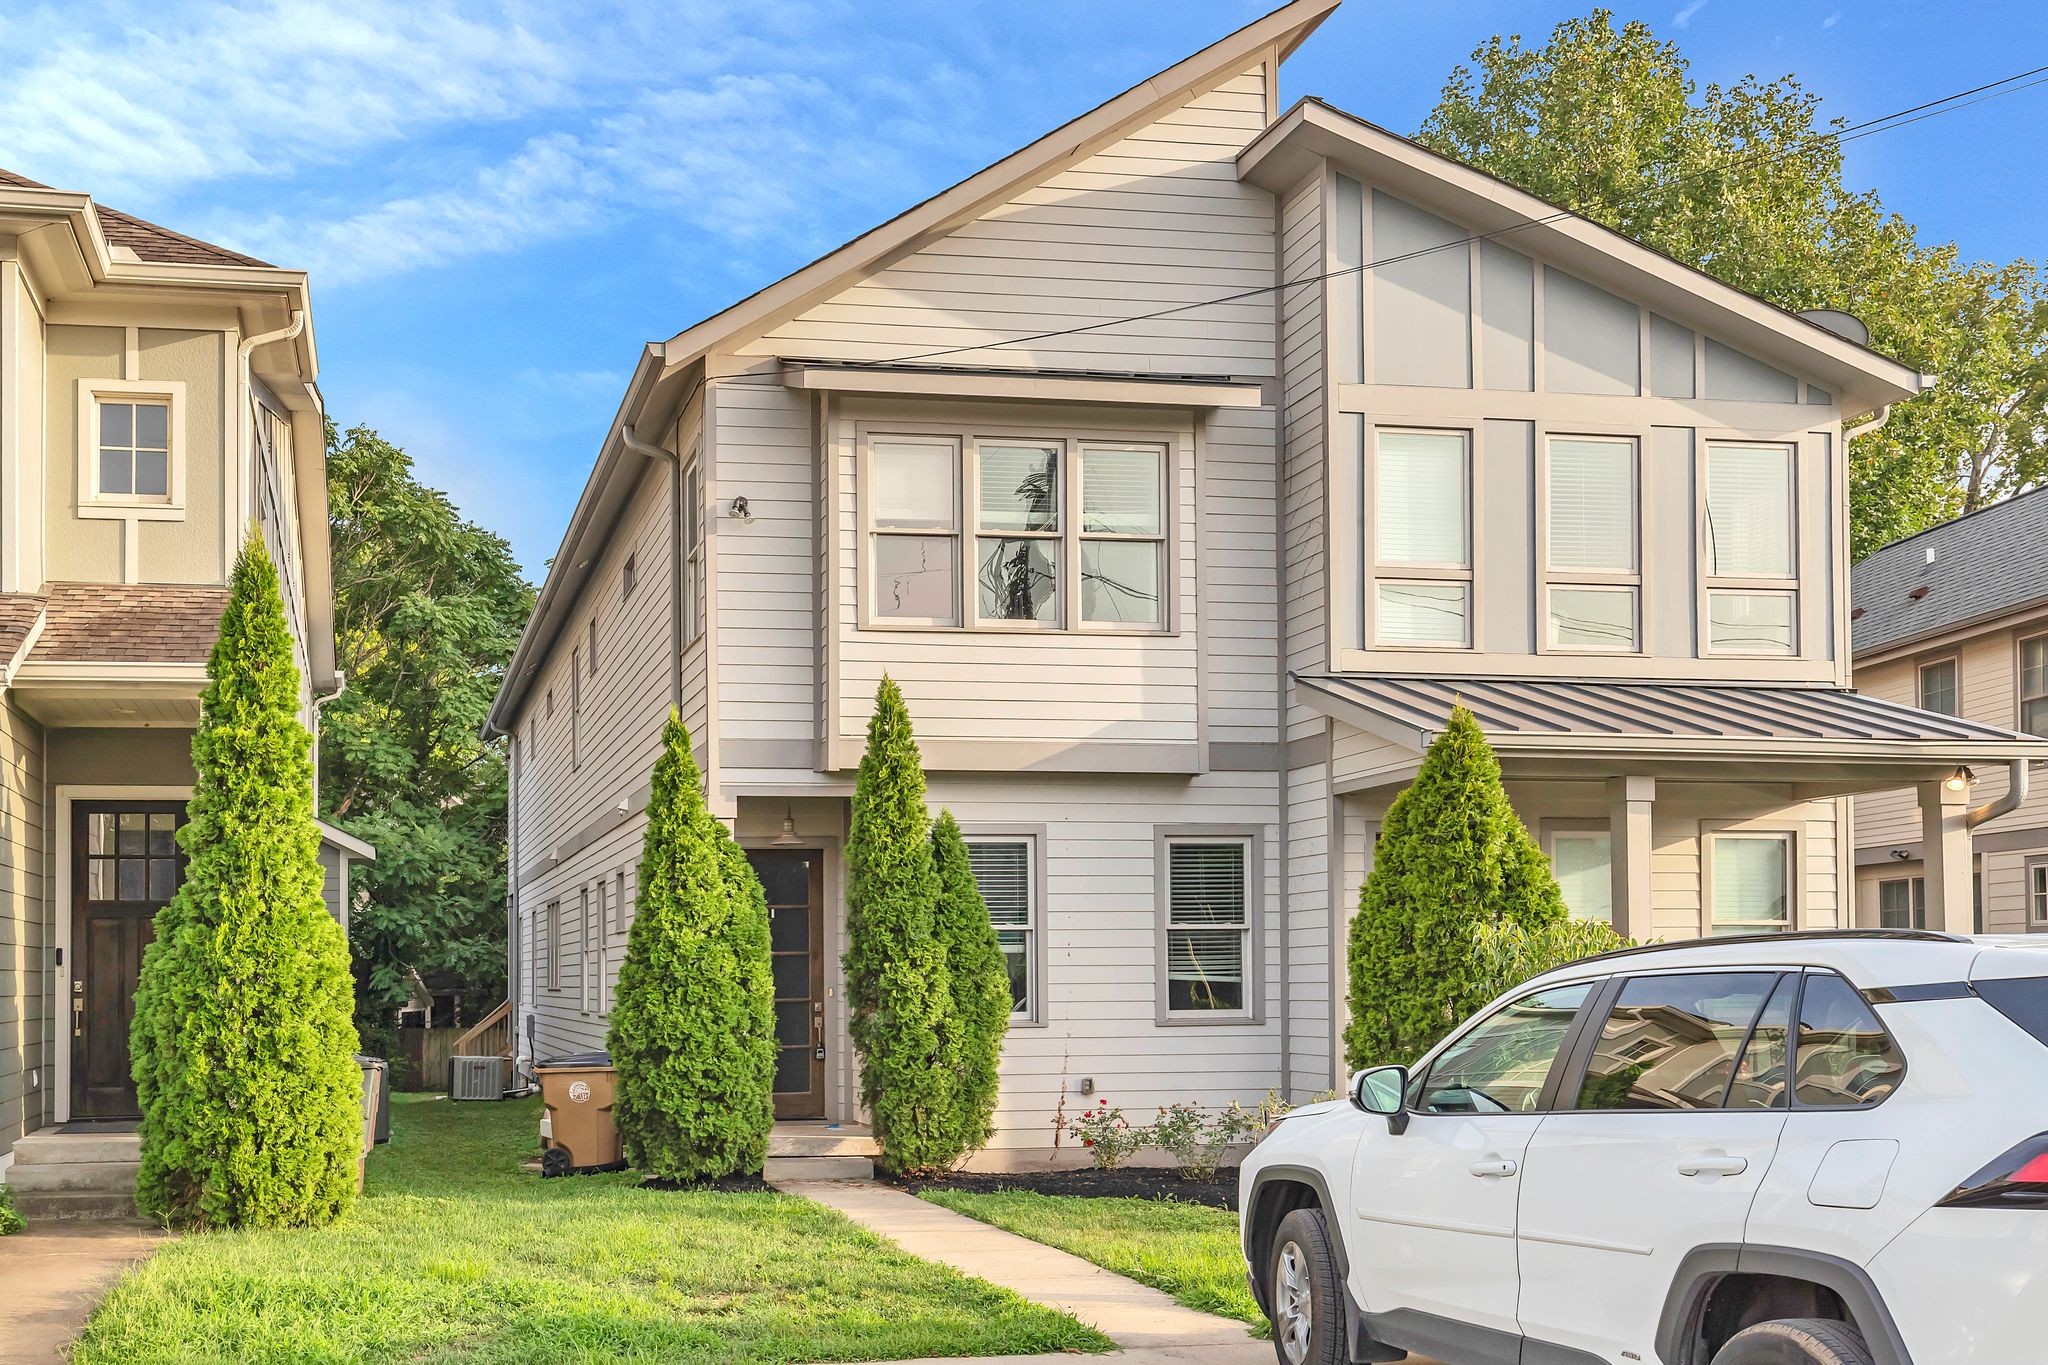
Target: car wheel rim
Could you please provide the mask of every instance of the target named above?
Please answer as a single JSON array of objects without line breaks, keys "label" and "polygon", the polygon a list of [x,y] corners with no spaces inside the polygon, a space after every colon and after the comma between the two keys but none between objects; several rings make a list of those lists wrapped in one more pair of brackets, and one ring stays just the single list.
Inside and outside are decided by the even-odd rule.
[{"label": "car wheel rim", "polygon": [[1277,1282],[1275,1288],[1276,1336],[1289,1365],[1300,1365],[1308,1358],[1312,1320],[1312,1292],[1305,1255],[1296,1243],[1289,1242],[1281,1248],[1277,1261]]}]

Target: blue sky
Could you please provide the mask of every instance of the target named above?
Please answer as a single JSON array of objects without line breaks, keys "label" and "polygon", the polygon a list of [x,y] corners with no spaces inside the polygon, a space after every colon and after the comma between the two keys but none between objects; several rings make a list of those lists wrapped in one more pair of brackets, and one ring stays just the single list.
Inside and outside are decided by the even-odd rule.
[{"label": "blue sky", "polygon": [[[0,165],[312,274],[324,389],[332,414],[397,439],[471,517],[503,533],[536,579],[556,545],[641,342],[669,336],[1265,11],[1265,0],[654,0],[639,4],[420,4],[413,0],[288,0],[266,5],[34,3],[0,5]],[[1680,43],[1701,83],[1795,73],[1832,114],[1857,121],[2048,62],[2048,6],[2025,2],[1930,5],[1888,0],[1666,0],[1614,6]],[[1848,172],[1937,239],[1985,260],[2048,254],[2048,181],[2037,170],[2048,99],[2048,86],[1851,144]],[[1312,93],[1399,131],[1413,131],[1453,67],[1494,32],[1539,37],[1587,4],[1348,0],[1286,67],[1284,99]]]}]

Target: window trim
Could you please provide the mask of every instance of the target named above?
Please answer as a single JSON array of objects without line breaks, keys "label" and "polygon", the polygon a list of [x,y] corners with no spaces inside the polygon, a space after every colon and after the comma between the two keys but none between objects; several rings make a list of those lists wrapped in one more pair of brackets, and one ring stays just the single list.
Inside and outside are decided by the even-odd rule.
[{"label": "window trim", "polygon": [[1934,713],[1960,717],[1962,695],[1960,657],[1955,653],[1951,652],[1916,660],[1914,668],[1914,705],[1923,712],[1933,710],[1927,705],[1926,674],[1931,669],[1947,666],[1953,670],[1952,679],[1955,710]]},{"label": "window trim", "polygon": [[637,583],[637,553],[629,553],[621,565],[620,582],[620,601],[630,600]]},{"label": "window trim", "polygon": [[[1264,909],[1263,828],[1255,825],[1207,824],[1163,824],[1154,826],[1155,934],[1154,973],[1155,1024],[1162,1027],[1217,1027],[1262,1025],[1264,1021]],[[1169,1008],[1169,931],[1171,927],[1171,848],[1178,844],[1219,844],[1239,842],[1245,848],[1244,1008],[1231,1011],[1175,1011]]]},{"label": "window trim", "polygon": [[[1647,654],[1644,608],[1646,597],[1644,434],[1636,431],[1552,430],[1539,431],[1534,486],[1534,517],[1537,619],[1533,629],[1537,654],[1589,657],[1629,657]],[[1560,567],[1551,563],[1551,465],[1554,444],[1559,441],[1578,441],[1625,445],[1629,452],[1630,491],[1632,515],[1630,519],[1632,569],[1625,571]],[[1614,592],[1629,591],[1632,602],[1632,641],[1626,648],[1555,644],[1551,636],[1553,592],[1558,589],[1582,589]]]},{"label": "window trim", "polygon": [[626,870],[622,868],[615,870],[613,878],[613,920],[611,930],[612,934],[623,937],[629,934],[631,921],[626,911],[628,902],[626,894]]},{"label": "window trim", "polygon": [[2036,902],[2037,893],[2033,883],[2038,876],[2048,883],[2048,855],[2026,858],[2023,868],[2023,884],[2026,928],[2028,932],[2048,932],[2048,885],[2044,885],[2039,906]]},{"label": "window trim", "polygon": [[546,917],[545,932],[541,934],[543,989],[552,992],[560,992],[560,942],[562,929],[559,897],[544,901],[541,913]]},{"label": "window trim", "polygon": [[1904,876],[1879,878],[1876,883],[1874,908],[1877,916],[1877,928],[1900,927],[1884,925],[1884,897],[1886,888],[1901,885],[1907,887],[1908,923],[1904,928],[1921,929],[1925,927],[1925,875]]},{"label": "window trim", "polygon": [[[1700,874],[1702,895],[1700,937],[1715,938],[1713,851],[1716,843],[1723,838],[1777,838],[1787,846],[1787,891],[1786,916],[1781,933],[1807,928],[1804,868],[1804,830],[1785,821],[1738,821],[1723,823],[1702,823],[1699,841]],[[1731,932],[1769,932],[1769,921],[1728,921]]]},{"label": "window trim", "polygon": [[708,603],[704,597],[705,540],[707,535],[702,464],[697,450],[693,448],[676,474],[680,482],[683,524],[678,530],[683,539],[681,549],[683,650],[687,650],[704,637]]},{"label": "window trim", "polygon": [[[1559,817],[1542,820],[1540,827],[1540,846],[1551,867],[1554,879],[1556,866],[1556,841],[1560,835],[1567,838],[1596,835],[1605,836],[1609,840],[1610,908],[1609,919],[1603,922],[1613,925],[1613,907],[1612,884],[1614,835],[1613,821],[1598,817]],[[1568,914],[1574,919],[1582,919],[1571,908],[1567,906]]]},{"label": "window trim", "polygon": [[[1478,623],[1482,614],[1478,579],[1476,529],[1482,524],[1480,514],[1481,482],[1474,476],[1478,430],[1475,425],[1371,424],[1367,433],[1360,492],[1360,531],[1363,570],[1362,613],[1367,649],[1378,652],[1415,651],[1434,653],[1475,652],[1478,648]],[[1382,439],[1387,435],[1457,436],[1462,442],[1465,562],[1461,565],[1392,563],[1381,558],[1378,525],[1378,480]],[[1379,596],[1382,586],[1463,584],[1465,591],[1466,613],[1464,639],[1456,644],[1381,639]]]},{"label": "window trim", "polygon": [[[76,515],[86,518],[167,521],[183,521],[186,516],[186,386],[182,381],[85,378],[78,381],[78,424],[76,430]],[[167,494],[162,497],[102,493],[98,490],[99,408],[101,401],[133,403],[158,400],[167,406]]]},{"label": "window trim", "polygon": [[1010,1028],[1048,1026],[1047,994],[1046,869],[1047,826],[1041,824],[962,824],[961,831],[965,843],[1023,843],[1028,845],[1029,888],[1027,938],[1028,1009],[1009,1015]]},{"label": "window trim", "polygon": [[[1701,430],[1695,436],[1695,523],[1698,529],[1697,572],[1698,653],[1701,658],[1796,659],[1803,657],[1805,640],[1801,625],[1802,593],[1801,565],[1803,550],[1800,510],[1804,490],[1800,465],[1801,445],[1797,439],[1775,440],[1720,436]],[[1715,447],[1782,451],[1787,460],[1788,572],[1785,576],[1714,573],[1709,514],[1711,457]],[[1789,600],[1790,647],[1785,651],[1721,648],[1714,646],[1711,604],[1717,594],[1786,596]]]},{"label": "window trim", "polygon": [[569,742],[572,773],[580,769],[581,692],[582,666],[580,648],[572,646],[569,674]]},{"label": "window trim", "polygon": [[[911,419],[857,422],[853,458],[856,628],[867,631],[1173,638],[1182,633],[1179,606],[1183,528],[1179,502],[1183,462],[1191,458],[1193,431],[1142,425],[1123,428],[1052,421],[1031,426],[999,421],[931,422]],[[978,488],[979,448],[982,444],[1059,446],[1061,463],[1061,531],[1041,537],[1060,545],[1059,609],[1056,622],[984,620],[979,617],[976,540],[980,533]],[[1081,462],[1090,447],[1113,449],[1155,448],[1161,455],[1161,604],[1157,626],[1084,621],[1079,568],[1082,540],[1150,540],[1154,538],[1081,533]],[[873,502],[873,447],[877,441],[952,445],[957,453],[953,528],[877,528]],[[877,580],[873,550],[877,535],[946,536],[956,540],[958,621],[883,617],[873,607]],[[991,532],[989,536],[1031,536],[1027,533]]]},{"label": "window trim", "polygon": [[592,966],[593,947],[591,893],[590,884],[584,883],[578,887],[579,903],[579,975],[580,1013],[586,1015],[592,1013],[594,993]]},{"label": "window trim", "polygon": [[2029,701],[2042,701],[2044,710],[2048,710],[2048,690],[2031,696],[2025,691],[2025,655],[2027,646],[2039,642],[2044,651],[2048,653],[2048,633],[2038,633],[2016,638],[2014,647],[2015,719],[2015,729],[2024,734],[2034,733],[2027,729],[2025,719],[2026,708]]}]

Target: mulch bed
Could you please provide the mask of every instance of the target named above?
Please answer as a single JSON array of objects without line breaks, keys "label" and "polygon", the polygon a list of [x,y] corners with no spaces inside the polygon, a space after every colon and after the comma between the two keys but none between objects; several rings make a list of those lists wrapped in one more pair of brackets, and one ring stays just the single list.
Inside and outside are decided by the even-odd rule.
[{"label": "mulch bed", "polygon": [[745,1193],[769,1191],[771,1187],[759,1173],[730,1175],[714,1180],[691,1182],[668,1181],[649,1178],[641,1181],[641,1188],[651,1190]]},{"label": "mulch bed", "polygon": [[1220,1168],[1212,1179],[1200,1181],[1183,1179],[1170,1167],[1125,1167],[1107,1171],[1090,1168],[999,1173],[957,1172],[934,1178],[889,1176],[878,1172],[877,1177],[914,1194],[926,1190],[978,1193],[1024,1191],[1042,1194],[1103,1198],[1170,1199],[1234,1211],[1238,1209],[1238,1171],[1235,1167]]}]

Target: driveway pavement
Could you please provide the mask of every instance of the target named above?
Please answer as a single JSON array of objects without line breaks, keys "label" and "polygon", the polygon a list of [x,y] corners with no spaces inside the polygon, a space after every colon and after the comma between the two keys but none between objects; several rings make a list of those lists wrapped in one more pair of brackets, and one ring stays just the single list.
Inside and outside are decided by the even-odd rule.
[{"label": "driveway pavement", "polygon": [[148,1256],[166,1240],[166,1234],[144,1223],[112,1221],[33,1223],[24,1231],[0,1239],[0,1363],[7,1365],[40,1365],[63,1358],[64,1348],[78,1335],[96,1302],[126,1268]]}]

